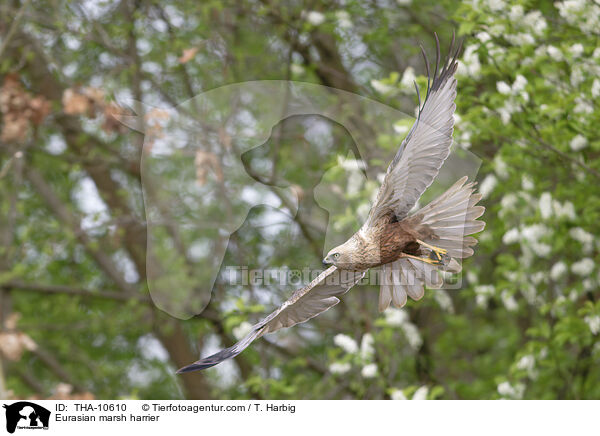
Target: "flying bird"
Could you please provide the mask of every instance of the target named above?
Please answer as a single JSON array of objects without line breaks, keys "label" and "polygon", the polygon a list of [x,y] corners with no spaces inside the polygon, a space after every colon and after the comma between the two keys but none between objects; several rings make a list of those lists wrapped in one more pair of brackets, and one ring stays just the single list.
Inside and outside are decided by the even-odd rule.
[{"label": "flying bird", "polygon": [[389,166],[375,201],[363,226],[343,244],[330,250],[323,262],[330,266],[308,285],[295,291],[291,297],[272,313],[252,327],[250,332],[236,344],[178,370],[181,373],[205,369],[238,355],[256,339],[266,334],[307,321],[339,303],[340,297],[362,279],[368,269],[381,266],[379,304],[379,310],[383,311],[391,305],[403,308],[409,296],[416,301],[424,296],[424,286],[439,288],[444,284],[439,271],[460,272],[460,266],[457,260],[471,256],[477,240],[470,235],[483,230],[485,222],[477,220],[484,212],[484,207],[477,205],[482,195],[475,193],[474,183],[467,183],[467,177],[461,178],[443,194],[416,212],[411,211],[423,193],[432,183],[450,152],[454,123],[457,59],[460,48],[454,50],[454,36],[444,64],[440,70],[440,48],[438,38],[435,34],[437,52],[435,69],[432,77],[427,57],[422,49],[428,76],[427,95],[422,105],[416,84],[419,106],[418,117]]}]

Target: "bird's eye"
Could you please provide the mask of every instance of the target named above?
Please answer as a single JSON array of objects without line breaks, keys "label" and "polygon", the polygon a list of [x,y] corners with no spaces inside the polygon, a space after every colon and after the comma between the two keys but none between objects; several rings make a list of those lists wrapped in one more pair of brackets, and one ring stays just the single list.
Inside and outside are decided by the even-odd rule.
[{"label": "bird's eye", "polygon": [[335,253],[334,255],[333,253],[333,258],[337,260],[340,256],[340,255],[339,253]]}]

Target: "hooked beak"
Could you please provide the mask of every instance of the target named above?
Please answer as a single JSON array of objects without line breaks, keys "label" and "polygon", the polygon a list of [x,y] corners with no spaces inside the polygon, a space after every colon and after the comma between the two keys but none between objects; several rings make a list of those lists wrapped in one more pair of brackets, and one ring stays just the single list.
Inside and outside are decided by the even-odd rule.
[{"label": "hooked beak", "polygon": [[322,262],[324,266],[329,266],[329,265],[333,264],[333,263],[330,258],[329,256],[327,257],[325,257]]}]

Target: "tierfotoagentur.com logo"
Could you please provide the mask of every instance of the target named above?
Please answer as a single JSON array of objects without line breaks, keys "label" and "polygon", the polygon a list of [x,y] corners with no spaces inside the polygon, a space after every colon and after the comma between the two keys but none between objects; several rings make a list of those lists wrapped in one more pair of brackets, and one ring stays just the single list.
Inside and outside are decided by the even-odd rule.
[{"label": "tierfotoagentur.com logo", "polygon": [[6,430],[10,433],[14,433],[16,429],[23,430],[47,430],[49,427],[49,423],[51,412],[45,408],[32,402],[22,401],[8,405],[4,404],[6,419]]},{"label": "tierfotoagentur.com logo", "polygon": [[[225,266],[221,276],[224,283],[230,286],[248,286],[252,287],[273,285],[298,287],[306,285],[314,280],[322,273],[322,269],[313,269],[306,267],[301,269],[279,268],[255,269],[244,266]],[[367,285],[378,286],[382,284],[391,285],[413,285],[422,280],[429,282],[434,281],[434,275],[439,273],[433,270],[429,271],[430,276],[426,277],[413,274],[409,271],[396,277],[383,274],[381,269],[370,269],[356,285]],[[441,271],[445,280],[443,289],[459,289],[461,285],[460,276],[447,271]],[[338,285],[348,280],[347,276],[351,275],[352,271],[344,271],[338,276],[331,276],[327,278],[327,283],[331,285]]]}]

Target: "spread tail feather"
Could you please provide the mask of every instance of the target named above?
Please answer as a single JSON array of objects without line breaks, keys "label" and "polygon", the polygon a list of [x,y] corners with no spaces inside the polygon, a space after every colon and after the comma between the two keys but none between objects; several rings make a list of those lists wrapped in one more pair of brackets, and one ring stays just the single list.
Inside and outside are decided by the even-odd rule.
[{"label": "spread tail feather", "polygon": [[442,195],[421,209],[415,214],[422,216],[421,224],[426,226],[432,231],[430,235],[423,239],[425,243],[447,250],[447,254],[452,258],[465,258],[473,255],[473,247],[478,241],[469,235],[483,231],[486,222],[476,220],[485,212],[484,206],[476,206],[482,196],[474,193],[474,183],[466,183],[467,177],[465,176],[458,181]]},{"label": "spread tail feather", "polygon": [[[474,183],[465,184],[467,180],[466,176],[459,180],[442,195],[418,211],[413,215],[422,217],[420,223],[431,230],[430,234],[422,240],[427,244],[447,250],[450,260],[440,265],[435,265],[410,258],[401,258],[382,267],[380,296],[379,297],[379,310],[384,311],[391,304],[396,307],[403,307],[406,303],[408,295],[416,301],[424,296],[424,285],[430,288],[439,288],[443,286],[443,281],[439,274],[440,270],[456,273],[460,272],[461,267],[457,260],[471,256],[473,252],[472,246],[476,244],[478,240],[468,235],[482,231],[486,223],[477,220],[485,211],[484,206],[475,206],[481,198],[481,194],[474,194]],[[422,252],[429,254],[429,248],[421,247]]]}]

